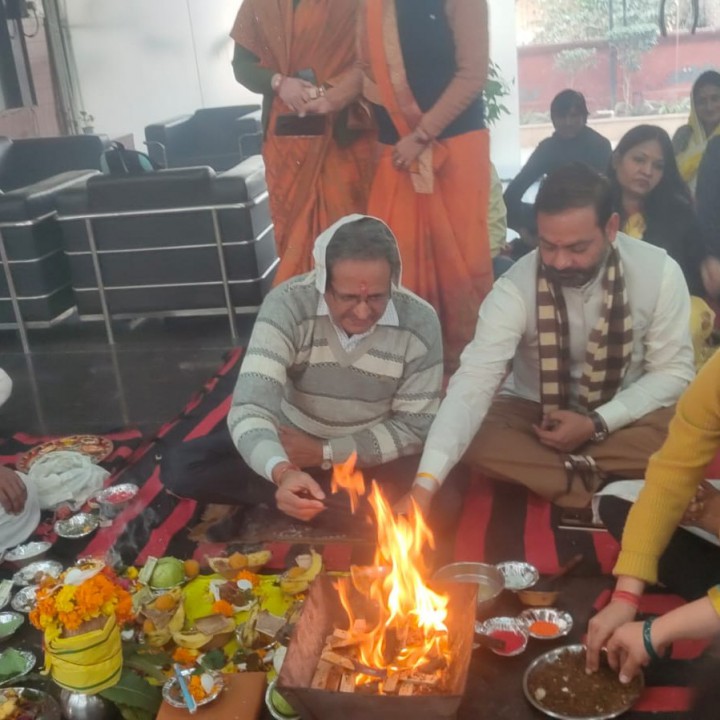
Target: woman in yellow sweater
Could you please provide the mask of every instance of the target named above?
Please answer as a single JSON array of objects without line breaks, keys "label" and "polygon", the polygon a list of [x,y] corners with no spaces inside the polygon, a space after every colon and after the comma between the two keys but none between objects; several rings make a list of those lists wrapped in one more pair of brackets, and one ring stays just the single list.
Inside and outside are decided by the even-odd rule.
[{"label": "woman in yellow sweater", "polygon": [[[649,460],[645,484],[637,500],[630,510],[622,537],[621,553],[613,571],[618,580],[610,603],[590,621],[588,632],[588,671],[597,670],[600,649],[607,646],[611,665],[619,671],[621,679],[628,683],[641,666],[658,657],[663,648],[678,638],[710,637],[720,630],[720,548],[678,528],[704,479],[706,469],[720,447],[720,354],[715,354],[702,369],[680,400],[665,443]],[[660,568],[660,581],[689,600],[706,593],[703,597],[654,621],[633,622],[645,585],[657,583]],[[720,529],[720,495],[713,493],[708,496],[701,513],[696,506],[693,523],[716,535]]]}]

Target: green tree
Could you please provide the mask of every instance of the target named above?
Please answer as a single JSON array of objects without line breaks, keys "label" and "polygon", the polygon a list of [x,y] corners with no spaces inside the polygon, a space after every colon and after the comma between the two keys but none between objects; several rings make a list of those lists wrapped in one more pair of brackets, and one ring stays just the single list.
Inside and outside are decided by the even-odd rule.
[{"label": "green tree", "polygon": [[619,67],[622,69],[623,81],[624,110],[629,115],[632,111],[632,77],[640,69],[642,56],[656,44],[659,34],[659,29],[658,25],[637,23],[637,24],[615,27],[608,34],[608,43],[615,50]]},{"label": "green tree", "polygon": [[554,60],[554,66],[568,76],[569,82],[569,87],[574,87],[575,78],[578,73],[595,66],[597,62],[597,49],[593,47],[577,47],[575,48],[569,48],[556,53]]}]

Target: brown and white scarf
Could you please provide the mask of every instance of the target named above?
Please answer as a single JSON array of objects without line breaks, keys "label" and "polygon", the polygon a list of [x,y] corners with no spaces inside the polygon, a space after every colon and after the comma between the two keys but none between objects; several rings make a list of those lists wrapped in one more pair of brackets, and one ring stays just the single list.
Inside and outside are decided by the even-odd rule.
[{"label": "brown and white scarf", "polygon": [[[578,402],[587,413],[613,398],[619,389],[630,362],[633,342],[632,321],[621,262],[616,249],[611,246],[602,278],[603,298],[599,320],[590,334],[580,384]],[[541,400],[543,413],[559,409],[568,409],[570,390],[570,345],[567,309],[561,287],[547,279],[542,262],[539,262],[537,286],[537,323],[540,365]]]}]

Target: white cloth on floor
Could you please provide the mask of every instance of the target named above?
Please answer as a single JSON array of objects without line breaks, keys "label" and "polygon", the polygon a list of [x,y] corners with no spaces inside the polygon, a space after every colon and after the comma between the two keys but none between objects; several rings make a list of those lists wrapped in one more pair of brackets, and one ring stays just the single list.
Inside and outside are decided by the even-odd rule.
[{"label": "white cloth on floor", "polygon": [[36,488],[33,482],[25,474],[17,473],[27,489],[27,497],[23,511],[15,515],[7,512],[0,505],[0,550],[11,548],[24,542],[37,528],[40,518],[40,505]]},{"label": "white cloth on floor", "polygon": [[[631,503],[635,502],[644,484],[645,480],[623,480],[613,482],[605,486],[602,490],[595,494],[592,500],[593,522],[600,522],[598,509],[600,498],[604,496],[612,496],[617,497]],[[720,539],[716,536],[706,531],[696,527],[686,526],[679,526],[684,530],[693,534],[715,545],[720,546]],[[720,480],[708,480],[716,489],[720,489]]]},{"label": "white cloth on floor", "polygon": [[108,471],[93,463],[87,455],[78,452],[58,450],[39,457],[29,468],[29,476],[36,486],[42,509],[50,509],[63,502],[69,501],[75,506],[79,506],[95,493],[102,489],[104,480],[110,475]]}]

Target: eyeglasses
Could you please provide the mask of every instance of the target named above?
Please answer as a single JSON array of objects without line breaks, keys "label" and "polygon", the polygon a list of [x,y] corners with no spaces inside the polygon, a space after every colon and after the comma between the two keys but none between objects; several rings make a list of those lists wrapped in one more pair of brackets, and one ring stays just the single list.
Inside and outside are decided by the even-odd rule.
[{"label": "eyeglasses", "polygon": [[328,288],[337,301],[341,304],[354,307],[364,302],[369,306],[377,308],[386,305],[390,297],[390,292],[363,295],[339,293],[331,284]]}]

